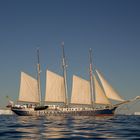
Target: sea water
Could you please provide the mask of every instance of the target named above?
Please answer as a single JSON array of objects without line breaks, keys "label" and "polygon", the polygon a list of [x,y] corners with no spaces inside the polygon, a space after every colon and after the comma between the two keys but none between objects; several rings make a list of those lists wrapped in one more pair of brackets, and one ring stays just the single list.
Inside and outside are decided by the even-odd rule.
[{"label": "sea water", "polygon": [[0,140],[4,139],[5,140],[13,139],[14,140],[26,140],[31,139],[29,140],[35,139],[33,140],[54,139],[116,139],[123,140],[128,139],[126,140],[140,139],[140,116],[128,116],[118,115],[110,117],[61,117],[41,117],[25,116],[27,117],[12,115],[2,116],[1,114],[0,119]]}]

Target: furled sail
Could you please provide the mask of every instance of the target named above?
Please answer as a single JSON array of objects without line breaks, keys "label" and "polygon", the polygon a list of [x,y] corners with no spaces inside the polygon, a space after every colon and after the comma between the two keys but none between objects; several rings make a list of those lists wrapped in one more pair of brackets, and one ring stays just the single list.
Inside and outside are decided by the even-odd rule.
[{"label": "furled sail", "polygon": [[104,90],[107,97],[113,100],[120,101],[124,101],[112,87],[105,79],[99,72],[99,71],[96,70],[96,72],[100,80]]},{"label": "furled sail", "polygon": [[73,78],[72,92],[71,101],[72,104],[83,104],[90,105],[91,103],[91,98],[90,89],[90,85],[89,81],[87,81],[79,77],[74,75]]},{"label": "furled sail", "polygon": [[19,101],[26,102],[39,103],[39,98],[38,91],[37,80],[32,77],[29,75],[23,72],[21,72],[21,77],[20,90],[19,97]]},{"label": "furled sail", "polygon": [[111,104],[107,97],[104,93],[104,92],[96,78],[95,75],[93,76],[94,84],[95,98],[95,103],[98,104],[104,104],[106,105],[109,104],[107,105]]},{"label": "furled sail", "polygon": [[64,82],[64,78],[61,76],[55,73],[48,70],[47,69],[46,76],[46,92],[45,101],[48,102],[63,102],[64,104],[65,100],[65,93]]}]

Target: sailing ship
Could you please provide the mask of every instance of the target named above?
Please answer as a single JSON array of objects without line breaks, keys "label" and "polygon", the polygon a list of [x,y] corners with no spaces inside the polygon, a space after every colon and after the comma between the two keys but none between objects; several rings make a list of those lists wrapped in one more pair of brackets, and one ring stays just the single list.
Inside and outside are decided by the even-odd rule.
[{"label": "sailing ship", "polygon": [[[140,98],[139,96],[135,98],[132,100],[125,100],[121,97],[119,95],[108,82],[100,72],[96,68],[92,69],[92,52],[91,48],[89,52],[90,59],[89,72],[89,80],[86,80],[78,76],[74,75],[73,74],[72,85],[72,92],[70,101],[68,100],[67,77],[67,66],[65,56],[64,48],[64,44],[62,44],[62,58],[63,76],[57,74],[49,70],[46,70],[46,91],[45,95],[44,104],[41,100],[41,96],[40,75],[39,50],[37,51],[38,59],[37,68],[38,74],[37,79],[36,79],[29,75],[23,72],[21,72],[21,77],[19,97],[19,102],[29,103],[28,104],[20,105],[14,105],[11,109],[12,111],[18,115],[23,116],[79,116],[104,116],[113,115],[115,114],[115,110],[121,105],[135,100]],[[111,100],[114,100],[120,102],[116,104],[112,104]]]}]

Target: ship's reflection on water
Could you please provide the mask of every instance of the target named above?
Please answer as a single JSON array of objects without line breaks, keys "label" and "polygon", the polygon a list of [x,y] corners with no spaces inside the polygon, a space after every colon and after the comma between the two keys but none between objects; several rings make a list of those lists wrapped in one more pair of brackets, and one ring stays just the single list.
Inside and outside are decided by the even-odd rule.
[{"label": "ship's reflection on water", "polygon": [[109,137],[112,138],[117,137],[113,134],[108,132],[108,133],[105,132],[107,131],[103,129],[111,127],[112,124],[110,123],[106,124],[105,122],[112,118],[110,117],[105,117],[107,118],[101,117],[95,117],[97,118],[91,117],[72,117],[68,118],[62,117],[23,117],[17,117],[18,122],[22,124],[21,125],[17,130],[17,131],[22,133],[21,137],[26,138],[36,138],[40,139],[57,138],[105,138]]},{"label": "ship's reflection on water", "polygon": [[131,139],[136,138],[140,138],[140,134],[139,133],[140,129],[137,123],[135,121],[135,129],[132,125],[136,119],[132,119],[130,118],[132,117],[134,118],[134,116],[122,116],[104,117],[78,117],[80,116],[66,118],[62,116],[60,117],[26,117],[14,116],[10,125],[6,127],[8,132],[10,129],[10,134],[6,133],[5,132],[5,137],[7,134],[7,138],[20,139],[72,139],[84,139],[88,138],[95,139],[101,138],[102,139],[114,138],[119,139],[127,138]]}]

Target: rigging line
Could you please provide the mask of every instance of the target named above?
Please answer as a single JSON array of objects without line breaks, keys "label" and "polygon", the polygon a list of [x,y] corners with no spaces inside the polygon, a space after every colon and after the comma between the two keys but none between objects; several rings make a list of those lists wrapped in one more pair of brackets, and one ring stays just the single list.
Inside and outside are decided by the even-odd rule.
[{"label": "rigging line", "polygon": [[138,103],[138,100],[136,101],[135,102],[130,104],[130,108],[132,108],[132,106]]}]

